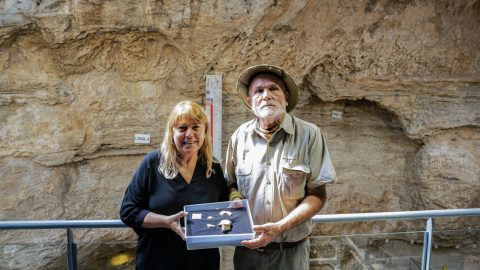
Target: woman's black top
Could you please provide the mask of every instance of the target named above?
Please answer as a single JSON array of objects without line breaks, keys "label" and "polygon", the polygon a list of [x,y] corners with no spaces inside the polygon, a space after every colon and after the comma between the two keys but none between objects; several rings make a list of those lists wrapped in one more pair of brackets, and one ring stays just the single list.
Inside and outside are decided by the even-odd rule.
[{"label": "woman's black top", "polygon": [[[138,240],[136,258],[136,269],[219,269],[219,249],[187,250],[185,241],[172,230],[165,228],[159,228],[149,229],[140,227],[148,211],[164,215],[172,215],[182,211],[185,205],[208,203],[229,200],[221,167],[217,162],[212,165],[215,172],[210,177],[206,179],[206,166],[197,162],[191,181],[187,183],[179,173],[174,179],[167,179],[158,171],[159,161],[159,151],[152,151],[143,159],[126,191],[120,211],[121,220],[138,234]],[[182,226],[184,226],[182,217]]]}]

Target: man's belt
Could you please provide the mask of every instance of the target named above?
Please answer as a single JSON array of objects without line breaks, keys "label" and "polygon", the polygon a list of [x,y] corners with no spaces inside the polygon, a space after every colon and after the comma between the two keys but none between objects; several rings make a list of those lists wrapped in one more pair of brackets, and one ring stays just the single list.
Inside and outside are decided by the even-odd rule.
[{"label": "man's belt", "polygon": [[269,250],[281,250],[287,248],[292,248],[297,246],[302,243],[307,241],[308,239],[308,237],[305,238],[300,240],[296,242],[279,242],[281,243],[274,242],[270,243],[264,247],[258,248],[256,249],[260,251]]}]

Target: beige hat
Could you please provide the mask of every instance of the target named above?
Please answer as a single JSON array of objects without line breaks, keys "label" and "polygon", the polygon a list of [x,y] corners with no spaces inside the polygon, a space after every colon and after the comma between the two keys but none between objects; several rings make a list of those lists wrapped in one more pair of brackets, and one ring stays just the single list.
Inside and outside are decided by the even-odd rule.
[{"label": "beige hat", "polygon": [[288,112],[292,111],[296,107],[298,100],[298,89],[295,82],[291,76],[285,71],[281,68],[271,65],[265,64],[250,67],[241,73],[238,79],[237,84],[237,91],[243,103],[249,110],[253,112],[249,104],[247,99],[249,95],[250,78],[255,75],[259,73],[268,72],[272,73],[278,76],[284,83],[287,91],[289,92],[288,103],[286,110]]}]

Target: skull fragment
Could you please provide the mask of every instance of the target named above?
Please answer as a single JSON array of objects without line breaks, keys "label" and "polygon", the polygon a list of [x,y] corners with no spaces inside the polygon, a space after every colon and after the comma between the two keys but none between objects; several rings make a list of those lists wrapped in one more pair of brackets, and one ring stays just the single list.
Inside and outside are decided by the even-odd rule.
[{"label": "skull fragment", "polygon": [[221,222],[217,225],[221,226],[222,230],[222,232],[225,232],[231,230],[231,228],[232,224],[230,220],[223,219],[225,220],[221,220]]}]

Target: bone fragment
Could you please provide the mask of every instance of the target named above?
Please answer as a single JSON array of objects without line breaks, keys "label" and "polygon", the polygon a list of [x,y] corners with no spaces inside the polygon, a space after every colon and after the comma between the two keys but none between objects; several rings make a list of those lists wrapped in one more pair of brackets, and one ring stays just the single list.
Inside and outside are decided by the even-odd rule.
[{"label": "bone fragment", "polygon": [[228,216],[232,216],[232,213],[229,211],[221,211],[220,214],[221,215],[227,214]]},{"label": "bone fragment", "polygon": [[232,224],[230,220],[227,220],[225,219],[223,220],[217,225],[221,226],[222,230],[222,232],[225,232],[231,230],[231,226]]}]

